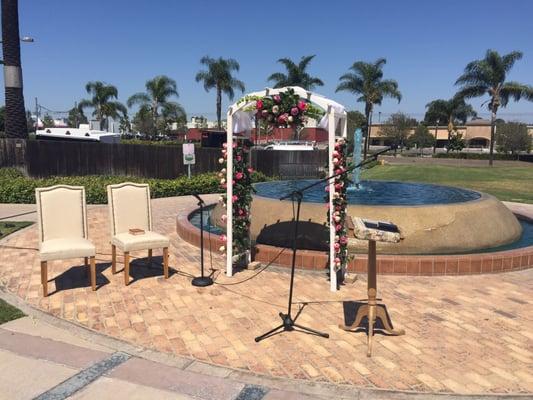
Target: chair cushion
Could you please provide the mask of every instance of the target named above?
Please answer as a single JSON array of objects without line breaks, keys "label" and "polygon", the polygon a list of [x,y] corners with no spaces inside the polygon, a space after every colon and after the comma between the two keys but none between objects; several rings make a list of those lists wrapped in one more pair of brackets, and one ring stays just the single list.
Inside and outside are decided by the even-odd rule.
[{"label": "chair cushion", "polygon": [[40,257],[42,261],[58,260],[82,257],[90,257],[95,256],[96,252],[95,246],[88,240],[83,238],[60,238],[56,239],[50,239],[40,243]]},{"label": "chair cushion", "polygon": [[143,234],[137,235],[133,235],[129,233],[121,233],[112,237],[111,243],[123,251],[130,251],[151,249],[169,247],[170,241],[167,237],[151,231],[147,231]]}]

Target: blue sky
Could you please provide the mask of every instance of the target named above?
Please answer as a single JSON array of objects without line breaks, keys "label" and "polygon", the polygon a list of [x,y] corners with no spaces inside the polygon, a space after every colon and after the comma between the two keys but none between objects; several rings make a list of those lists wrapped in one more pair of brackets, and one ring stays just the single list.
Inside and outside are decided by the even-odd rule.
[{"label": "blue sky", "polygon": [[[26,104],[33,108],[35,96],[41,104],[53,110],[66,110],[85,96],[84,85],[89,80],[102,80],[118,87],[120,100],[124,102],[133,93],[143,90],[145,81],[158,74],[166,74],[177,81],[180,95],[179,101],[185,108],[189,116],[203,114],[214,120],[215,92],[207,92],[193,79],[200,68],[199,59],[205,55],[237,58],[241,67],[238,78],[245,82],[247,91],[255,91],[268,85],[266,78],[273,72],[283,70],[276,60],[281,57],[299,58],[303,55],[316,54],[309,71],[324,80],[325,86],[315,90],[344,104],[350,109],[363,109],[351,94],[334,92],[339,78],[354,61],[386,57],[385,76],[397,80],[403,96],[401,103],[386,101],[375,111],[382,111],[382,119],[392,112],[402,111],[422,119],[425,104],[432,99],[451,97],[455,91],[454,82],[469,61],[482,57],[487,48],[493,48],[503,53],[520,49],[525,55],[510,74],[510,79],[533,85],[533,2],[513,0],[504,2],[491,0],[393,1],[252,1],[90,0],[49,0],[45,1],[19,0],[21,35],[33,35],[36,43],[21,45]],[[533,122],[533,102],[510,103],[501,116]],[[481,101],[472,101],[478,112]]]}]

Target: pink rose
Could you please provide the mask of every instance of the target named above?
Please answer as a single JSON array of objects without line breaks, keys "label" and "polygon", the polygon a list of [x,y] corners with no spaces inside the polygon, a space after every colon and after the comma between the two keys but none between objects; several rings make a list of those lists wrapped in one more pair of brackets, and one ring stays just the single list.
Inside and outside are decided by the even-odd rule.
[{"label": "pink rose", "polygon": [[237,148],[237,143],[233,143],[232,146],[234,149]]},{"label": "pink rose", "polygon": [[328,184],[325,188],[325,191],[328,192],[330,191],[329,185]]},{"label": "pink rose", "polygon": [[240,216],[245,215],[245,211],[243,209],[239,209],[238,212],[238,213]]},{"label": "pink rose", "polygon": [[236,173],[235,178],[238,180],[242,179],[244,175],[243,173],[239,171],[239,172]]},{"label": "pink rose", "polygon": [[337,191],[341,191],[339,190],[343,187],[342,186],[341,184],[335,184],[335,188]]},{"label": "pink rose", "polygon": [[334,157],[339,157],[340,155],[340,154],[336,149],[335,152],[334,150],[332,154],[333,156]]},{"label": "pink rose", "polygon": [[233,203],[237,201],[239,198],[237,195],[233,195],[232,197],[232,201]]},{"label": "pink rose", "polygon": [[256,103],[256,108],[257,110],[261,110],[263,107],[263,101],[261,100],[257,100]]},{"label": "pink rose", "polygon": [[294,117],[295,116],[299,114],[299,110],[298,107],[295,107],[291,108],[291,113]]},{"label": "pink rose", "polygon": [[227,142],[223,143],[223,147],[224,149],[227,148],[227,143],[225,143]]},{"label": "pink rose", "polygon": [[338,232],[342,230],[342,226],[339,224],[338,223],[335,227],[335,230]]},{"label": "pink rose", "polygon": [[348,243],[348,238],[346,236],[342,236],[340,239],[340,243],[344,245]]},{"label": "pink rose", "polygon": [[340,248],[340,244],[339,243],[335,243],[334,245],[334,249],[337,250],[341,249]]},{"label": "pink rose", "polygon": [[275,95],[274,94],[273,99],[276,103],[280,103],[281,101],[281,97],[279,95]]},{"label": "pink rose", "polygon": [[227,240],[227,239],[226,235],[222,234],[221,236],[220,234],[219,240],[222,242],[226,242]]},{"label": "pink rose", "polygon": [[253,173],[254,171],[255,170],[251,167],[247,167],[249,168],[247,169],[249,173]]},{"label": "pink rose", "polygon": [[301,99],[298,103],[298,106],[299,110],[304,111],[307,107],[307,103],[302,100]]},{"label": "pink rose", "polygon": [[243,158],[239,155],[237,155],[236,158],[236,160],[240,162],[242,159]]}]

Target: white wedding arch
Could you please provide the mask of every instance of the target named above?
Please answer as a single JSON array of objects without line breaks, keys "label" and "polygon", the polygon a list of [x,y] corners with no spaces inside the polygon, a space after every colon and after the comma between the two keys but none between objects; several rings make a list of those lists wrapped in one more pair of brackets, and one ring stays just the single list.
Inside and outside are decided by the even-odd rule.
[{"label": "white wedding arch", "polygon": [[[233,208],[230,200],[233,195],[233,146],[234,134],[246,132],[248,136],[254,126],[254,113],[244,111],[256,102],[255,100],[245,101],[241,100],[229,107],[227,114],[227,159],[226,174],[228,206],[226,208],[227,225],[226,234],[227,241],[226,250],[226,272],[228,276],[233,276],[233,268],[234,256],[242,256],[233,254]],[[258,96],[262,97],[274,95],[291,89],[302,98],[321,108],[325,113],[318,123],[318,127],[328,130],[328,174],[333,175],[333,152],[335,144],[337,128],[340,128],[341,137],[347,138],[347,114],[344,106],[323,96],[296,86],[280,88],[267,88],[261,91],[247,94],[244,98]],[[330,285],[331,291],[337,291],[337,275],[334,265],[335,253],[334,248],[335,226],[330,222],[330,247],[329,251]],[[329,181],[329,205],[332,210],[334,188],[333,181]],[[246,255],[250,261],[250,248]]]}]

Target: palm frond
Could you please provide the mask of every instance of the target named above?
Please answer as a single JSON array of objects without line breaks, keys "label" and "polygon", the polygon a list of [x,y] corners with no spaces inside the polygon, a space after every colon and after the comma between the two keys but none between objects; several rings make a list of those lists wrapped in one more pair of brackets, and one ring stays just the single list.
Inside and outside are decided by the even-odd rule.
[{"label": "palm frond", "polygon": [[127,101],[127,106],[130,107],[137,104],[143,105],[149,103],[151,99],[150,98],[146,93],[140,92],[129,97]]}]

